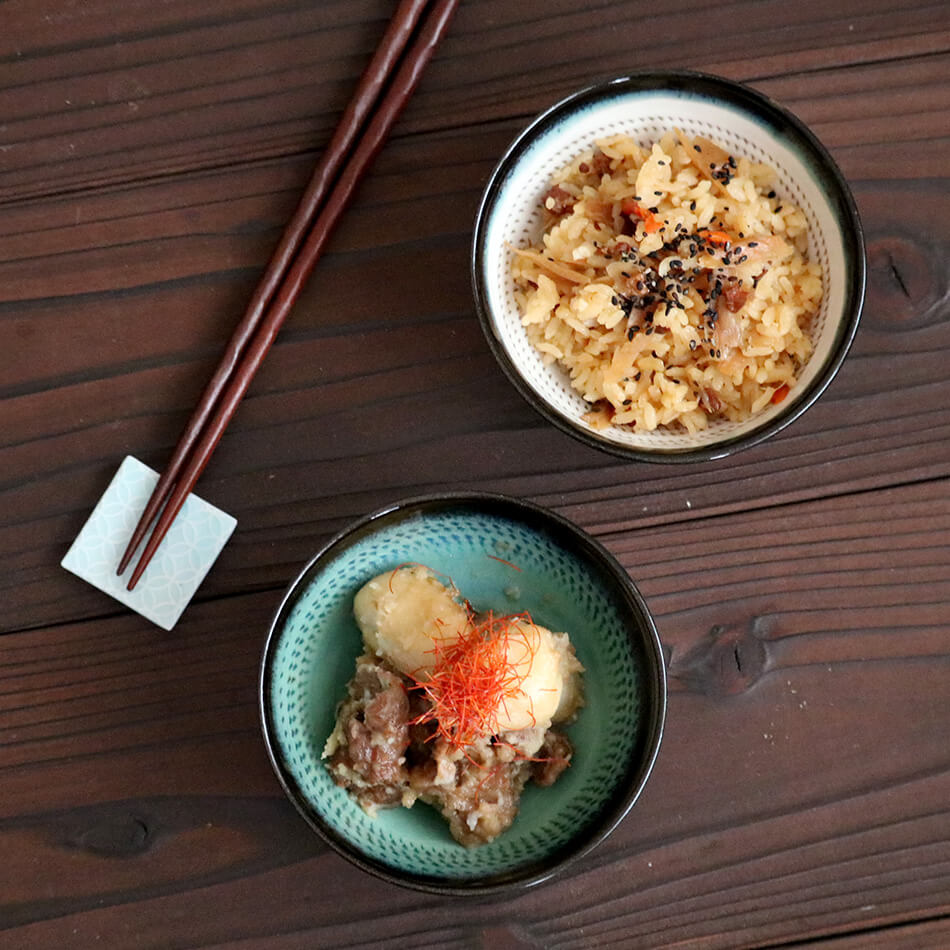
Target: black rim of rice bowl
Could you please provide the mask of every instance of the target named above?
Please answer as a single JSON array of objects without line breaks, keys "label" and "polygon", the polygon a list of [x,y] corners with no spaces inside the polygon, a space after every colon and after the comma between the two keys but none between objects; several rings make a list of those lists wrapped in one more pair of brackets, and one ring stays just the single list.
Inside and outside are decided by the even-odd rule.
[{"label": "black rim of rice bowl", "polygon": [[[689,71],[650,71],[638,72],[589,86],[563,99],[535,118],[514,140],[490,176],[476,215],[471,259],[472,281],[479,319],[489,345],[502,370],[527,401],[552,424],[586,444],[626,459],[661,462],[686,462],[718,459],[766,440],[802,415],[819,397],[834,378],[856,336],[865,295],[866,259],[863,231],[854,199],[846,180],[823,145],[801,120],[765,95],[742,84],[712,75]],[[702,100],[725,107],[757,126],[772,144],[778,143],[797,157],[824,203],[834,227],[845,274],[835,276],[842,283],[836,297],[841,301],[829,318],[834,322],[834,337],[814,369],[815,353],[806,364],[808,379],[799,381],[781,407],[774,407],[760,423],[750,422],[743,432],[699,444],[640,446],[619,441],[607,430],[602,433],[581,422],[582,411],[565,411],[529,381],[512,350],[511,340],[497,315],[498,293],[494,291],[489,242],[495,235],[494,221],[505,218],[505,193],[514,175],[523,173],[526,162],[536,161],[532,151],[552,148],[559,130],[600,105],[653,94]],[[573,148],[572,155],[592,146],[596,135]],[[560,386],[568,386],[566,372],[555,366],[548,370],[563,377]],[[546,185],[530,198],[538,207]],[[829,294],[829,274],[823,274],[824,294]],[[810,245],[813,240],[813,221],[809,219]]]},{"label": "black rim of rice bowl", "polygon": [[[289,586],[271,624],[261,662],[259,700],[263,736],[270,761],[287,796],[311,828],[336,852],[366,872],[398,885],[437,894],[484,894],[542,883],[596,847],[616,828],[637,801],[654,767],[663,733],[667,703],[666,673],[662,646],[648,606],[625,570],[605,548],[566,518],[526,501],[488,493],[444,493],[399,501],[367,516],[336,535],[308,563]],[[432,873],[414,857],[408,866],[365,847],[365,837],[347,835],[352,822],[374,822],[324,774],[310,787],[286,736],[306,730],[318,717],[334,716],[360,650],[355,622],[292,620],[317,597],[321,603],[335,596],[351,610],[354,589],[377,573],[380,557],[398,566],[402,552],[413,556],[412,540],[404,551],[405,539],[437,530],[436,544],[448,560],[455,552],[479,565],[497,524],[508,525],[524,560],[526,584],[538,583],[567,596],[571,582],[564,579],[565,563],[587,579],[577,581],[587,593],[599,590],[605,607],[571,606],[594,617],[613,617],[609,631],[590,621],[578,635],[578,655],[588,668],[584,688],[591,691],[574,727],[582,729],[575,739],[596,736],[584,762],[581,744],[567,774],[579,769],[573,790],[547,804],[541,797],[558,789],[561,779],[549,789],[535,789],[535,804],[523,818],[529,824],[527,841],[545,841],[537,853],[521,843],[495,863],[466,865],[466,854],[492,847],[496,842],[470,850],[454,842],[436,811],[419,802],[410,809],[391,809],[411,816],[397,819],[404,840],[413,821],[428,836],[433,823],[444,829],[445,849],[458,849],[461,873]],[[293,665],[295,684],[287,686],[288,673],[276,671],[279,655],[307,653],[299,630],[309,622],[315,632],[308,635],[329,645],[310,664],[313,674]],[[317,713],[298,716],[294,729],[280,723],[296,692],[332,683],[312,704]],[[626,681],[610,667],[629,664],[639,684],[636,701],[616,702],[620,696],[632,695],[609,684]],[[604,786],[603,797],[586,816],[575,806],[593,781]],[[318,755],[326,735],[314,727],[313,749],[304,757],[307,772],[325,771]],[[569,829],[550,847],[542,833],[551,821]],[[607,727],[623,723],[628,733],[618,741]],[[340,799],[351,812],[345,823],[338,821]],[[458,540],[468,523],[475,538]],[[496,840],[500,842],[523,820],[520,813],[513,826]],[[592,684],[586,680],[596,670],[604,679]],[[335,673],[320,670],[331,663],[340,668]],[[621,650],[622,662],[610,661]]]}]

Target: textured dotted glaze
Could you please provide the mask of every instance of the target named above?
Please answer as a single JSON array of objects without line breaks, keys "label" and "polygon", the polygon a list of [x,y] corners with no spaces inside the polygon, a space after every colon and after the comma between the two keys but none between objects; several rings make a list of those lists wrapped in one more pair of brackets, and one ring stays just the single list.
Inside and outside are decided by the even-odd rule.
[{"label": "textured dotted glaze", "polygon": [[617,134],[628,134],[645,147],[676,127],[688,135],[703,135],[724,145],[731,153],[770,165],[777,173],[777,194],[798,204],[808,221],[809,254],[821,264],[824,284],[823,302],[808,331],[814,350],[799,376],[799,383],[783,405],[770,406],[744,423],[717,420],[695,435],[675,429],[640,432],[618,426],[597,434],[616,446],[645,451],[675,451],[708,447],[746,435],[789,410],[822,372],[834,348],[841,323],[849,316],[845,311],[849,270],[844,238],[834,205],[809,157],[755,115],[730,102],[680,91],[612,89],[609,84],[596,102],[584,101],[558,115],[556,121],[539,124],[511,167],[507,167],[492,200],[484,209],[479,277],[484,284],[492,332],[529,388],[548,408],[581,430],[593,431],[582,417],[591,408],[571,386],[567,373],[555,364],[545,364],[540,353],[532,346],[522,326],[511,273],[513,246],[539,242],[543,226],[541,200],[554,173],[582,151],[592,148],[598,140]]},{"label": "textured dotted glaze", "polygon": [[[269,718],[280,772],[316,822],[386,870],[457,881],[513,872],[584,842],[604,807],[624,794],[634,757],[642,754],[655,718],[656,693],[645,686],[644,658],[652,647],[647,621],[633,615],[597,565],[544,532],[512,518],[449,505],[446,509],[403,519],[383,520],[371,534],[330,550],[312,566],[302,589],[284,606],[284,624],[274,631],[270,651],[270,676],[265,678],[265,723]],[[369,578],[408,562],[419,562],[449,576],[476,608],[508,612],[527,610],[540,624],[569,633],[584,667],[587,704],[569,730],[577,750],[572,765],[553,788],[527,786],[515,825],[495,842],[470,850],[455,843],[440,816],[427,805],[385,810],[371,818],[331,781],[320,756],[362,642],[351,611],[354,594]]]}]

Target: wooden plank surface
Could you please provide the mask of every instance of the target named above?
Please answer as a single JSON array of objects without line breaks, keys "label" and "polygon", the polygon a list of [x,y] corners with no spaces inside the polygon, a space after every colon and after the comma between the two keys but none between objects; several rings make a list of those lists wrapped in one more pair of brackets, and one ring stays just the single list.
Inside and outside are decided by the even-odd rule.
[{"label": "wooden plank surface", "polygon": [[[308,151],[326,138],[392,7],[381,0],[335,0],[327,3],[291,4],[271,0],[213,1],[198,9],[182,0],[157,4],[141,0],[96,0],[66,8],[53,0],[6,0],[0,58],[7,76],[0,87],[0,153],[4,166],[0,198],[10,200]],[[775,0],[739,0],[718,13],[731,24],[724,38],[685,0],[658,7],[644,2],[575,4],[561,0],[518,4],[494,0],[463,5],[425,83],[410,105],[402,129],[421,131],[533,114],[578,86],[637,68],[697,67],[746,81],[905,58],[946,55],[950,33],[950,14],[945,4],[918,0],[897,10],[888,0],[828,4],[815,0],[792,5]],[[914,114],[938,113],[925,127],[942,118],[938,105],[917,98]],[[934,63],[931,74],[946,83],[946,70]],[[847,109],[850,122],[862,114]]]},{"label": "wooden plank surface", "polygon": [[[950,351],[950,6],[940,3],[739,1],[716,8],[717,28],[691,4],[467,1],[200,482],[199,493],[238,518],[238,530],[173,633],[162,633],[57,566],[124,454],[162,467],[392,8],[381,0],[319,3],[5,0],[0,9],[0,582],[0,947],[335,948],[944,947],[950,940],[950,419],[946,389]],[[337,529],[393,499],[448,488],[499,490],[545,503],[599,537],[636,579],[657,618],[672,684],[668,728],[656,771],[635,811],[605,843],[557,882],[488,903],[431,898],[391,887],[352,868],[310,836],[280,792],[259,739],[255,679],[266,626],[291,575]],[[548,425],[516,394],[492,359],[473,313],[468,262],[473,214],[491,168],[527,118],[581,85],[638,67],[700,68],[749,82],[809,122],[854,188],[868,243],[869,287],[862,327],[846,364],[818,405],[769,443],[718,463],[669,467],[625,463],[581,446]]]},{"label": "wooden plank surface", "polygon": [[720,517],[704,522],[655,526],[608,540],[653,607],[669,659],[671,699],[665,747],[641,802],[617,832],[564,880],[497,903],[492,926],[486,928],[481,902],[412,897],[353,870],[306,834],[273,778],[257,733],[255,672],[268,619],[279,598],[273,590],[193,606],[182,633],[149,632],[132,616],[73,624],[0,638],[0,844],[10,876],[1,918],[18,924],[18,947],[81,946],[94,932],[116,942],[132,918],[142,946],[213,946],[272,933],[285,937],[249,946],[488,946],[497,930],[526,946],[558,947],[656,945],[731,947],[750,940],[774,942],[906,920],[910,914],[938,919],[950,912],[950,756],[944,727],[950,696],[945,607],[950,598],[950,505],[940,481]]},{"label": "wooden plank surface", "polygon": [[[778,440],[723,462],[681,467],[672,486],[667,468],[623,463],[581,446],[543,422],[510,386],[494,363],[472,312],[468,273],[469,233],[482,182],[516,127],[512,123],[477,138],[456,131],[407,137],[392,143],[358,198],[226,435],[200,487],[205,497],[239,517],[242,527],[201,592],[205,597],[281,583],[323,540],[348,521],[400,497],[437,489],[478,486],[527,495],[558,509],[596,533],[950,475],[950,442],[933,436],[950,424],[944,385],[950,342],[947,320],[950,199],[943,179],[854,182],[869,245],[869,292],[861,329],[850,358],[824,398]],[[0,368],[4,407],[1,541],[8,569],[0,579],[7,606],[0,628],[7,629],[97,615],[110,603],[56,567],[122,456],[132,454],[161,468],[263,265],[310,166],[307,160],[288,160],[22,205],[0,220],[1,352],[13,354]],[[366,347],[379,355],[367,366]]]}]

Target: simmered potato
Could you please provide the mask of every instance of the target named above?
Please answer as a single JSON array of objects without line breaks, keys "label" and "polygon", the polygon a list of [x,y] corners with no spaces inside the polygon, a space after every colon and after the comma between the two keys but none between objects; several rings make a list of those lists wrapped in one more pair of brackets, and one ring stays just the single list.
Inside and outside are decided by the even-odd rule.
[{"label": "simmered potato", "polygon": [[432,668],[436,659],[435,642],[446,644],[456,641],[468,626],[468,611],[432,571],[421,565],[411,565],[378,575],[361,588],[354,599],[354,613],[367,647],[377,655],[389,660],[398,670],[408,675],[415,675]]}]

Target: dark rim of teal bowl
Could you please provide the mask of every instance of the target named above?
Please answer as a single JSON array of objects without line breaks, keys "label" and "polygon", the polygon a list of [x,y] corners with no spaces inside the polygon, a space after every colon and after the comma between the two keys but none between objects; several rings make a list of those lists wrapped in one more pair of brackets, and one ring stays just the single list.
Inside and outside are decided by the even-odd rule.
[{"label": "dark rim of teal bowl", "polygon": [[[306,565],[288,589],[272,621],[263,653],[259,683],[259,703],[263,736],[270,761],[287,796],[312,829],[335,851],[367,872],[395,884],[427,892],[448,895],[483,895],[515,886],[527,887],[543,882],[589,852],[606,838],[629,812],[643,790],[657,757],[665,723],[667,700],[666,670],[659,636],[646,602],[622,566],[603,546],[565,518],[530,502],[490,493],[442,493],[400,501],[372,513],[335,536]],[[454,879],[401,872],[362,853],[320,816],[307,799],[285,765],[274,730],[270,704],[272,658],[289,614],[300,596],[327,561],[379,529],[421,514],[467,511],[507,518],[542,534],[589,564],[601,576],[606,578],[621,614],[630,618],[633,629],[628,629],[631,646],[644,668],[645,715],[637,746],[616,792],[596,817],[582,827],[564,847],[538,861],[523,863],[510,870],[480,877]]]},{"label": "dark rim of teal bowl", "polygon": [[[514,140],[492,173],[476,214],[471,259],[471,276],[478,315],[490,348],[506,376],[535,410],[558,428],[592,447],[629,460],[671,463],[715,460],[763,442],[796,420],[820,397],[837,373],[856,335],[865,298],[866,256],[863,230],[851,189],[830,154],[801,120],[765,95],[742,84],[701,72],[645,70],[589,86],[562,100],[535,118]],[[678,92],[739,107],[796,150],[817,179],[841,228],[847,272],[842,317],[830,352],[813,380],[781,413],[747,433],[708,446],[648,450],[618,445],[555,411],[528,384],[497,333],[492,317],[484,273],[486,230],[503,185],[538,136],[575,113],[603,99],[649,92]]]}]

